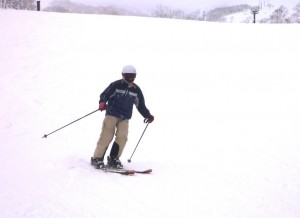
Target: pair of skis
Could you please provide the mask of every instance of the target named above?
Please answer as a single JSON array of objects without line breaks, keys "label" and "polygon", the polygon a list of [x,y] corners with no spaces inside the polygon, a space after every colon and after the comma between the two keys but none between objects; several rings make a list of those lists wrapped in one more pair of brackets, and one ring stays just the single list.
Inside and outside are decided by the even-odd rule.
[{"label": "pair of skis", "polygon": [[123,175],[133,175],[137,173],[140,174],[148,174],[152,172],[152,169],[143,170],[141,171],[135,170],[121,169],[107,168],[102,171],[112,173],[117,173]]}]

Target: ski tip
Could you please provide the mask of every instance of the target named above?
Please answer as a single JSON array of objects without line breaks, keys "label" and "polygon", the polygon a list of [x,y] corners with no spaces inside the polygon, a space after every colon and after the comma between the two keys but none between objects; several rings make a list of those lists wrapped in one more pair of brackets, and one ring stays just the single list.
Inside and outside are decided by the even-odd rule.
[{"label": "ski tip", "polygon": [[134,171],[135,173],[146,174],[153,172],[152,171],[152,169],[146,169],[148,170],[138,171]]}]

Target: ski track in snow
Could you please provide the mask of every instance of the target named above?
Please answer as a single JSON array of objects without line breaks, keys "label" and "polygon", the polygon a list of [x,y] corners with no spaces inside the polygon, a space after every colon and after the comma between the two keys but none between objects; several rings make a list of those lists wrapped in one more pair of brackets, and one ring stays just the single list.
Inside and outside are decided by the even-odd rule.
[{"label": "ski track in snow", "polygon": [[[300,30],[297,25],[267,25],[225,24],[133,17],[67,14],[6,10],[0,10],[0,103],[0,144],[1,148],[0,185],[0,208],[2,217],[113,217],[164,217],[298,218],[300,213],[299,205],[300,197],[300,109],[299,42]],[[126,162],[146,126],[136,110],[130,123],[129,141],[121,159],[126,168],[141,169],[153,168],[153,172],[148,175],[124,176],[92,169],[89,162],[99,135],[104,114],[98,112],[44,139],[42,136],[96,109],[100,92],[111,82],[121,77],[120,70],[125,63],[137,66],[138,75],[136,81],[141,87],[145,96],[147,105],[156,118],[148,128],[130,164]]]}]

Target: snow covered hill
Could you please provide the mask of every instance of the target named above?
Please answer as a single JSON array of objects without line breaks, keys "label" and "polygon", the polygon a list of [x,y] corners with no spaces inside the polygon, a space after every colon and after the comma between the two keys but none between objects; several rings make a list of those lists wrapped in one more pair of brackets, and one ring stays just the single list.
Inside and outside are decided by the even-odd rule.
[{"label": "snow covered hill", "polygon": [[[300,30],[297,25],[273,25],[223,24],[177,20],[135,17],[65,14],[26,11],[0,10],[0,120],[1,171],[0,178],[0,203],[1,217],[89,217],[155,217],[160,218],[164,217],[261,218],[298,218],[300,213],[300,105],[299,44]],[[126,168],[144,169],[150,167],[154,172],[150,175],[124,176],[100,172],[92,168],[89,163],[99,135],[104,114],[99,111],[44,139],[42,136],[98,108],[98,96],[109,83],[121,77],[121,70],[124,64],[134,64],[137,69],[137,82],[141,87],[145,96],[147,105],[155,117],[155,121],[149,126],[130,164],[126,163],[145,127],[143,119],[135,109],[130,125],[129,141],[121,159]]]}]

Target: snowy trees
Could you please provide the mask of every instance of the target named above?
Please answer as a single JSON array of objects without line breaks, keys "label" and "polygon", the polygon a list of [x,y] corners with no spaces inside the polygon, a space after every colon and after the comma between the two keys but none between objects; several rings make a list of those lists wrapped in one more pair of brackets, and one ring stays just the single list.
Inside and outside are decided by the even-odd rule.
[{"label": "snowy trees", "polygon": [[[245,12],[250,12],[249,15],[254,12],[253,9],[257,7],[252,7],[248,5],[239,5],[235,6],[225,7],[216,8],[210,11],[206,12],[200,13],[200,9],[192,13],[188,14],[181,10],[174,10],[169,7],[161,5],[158,5],[152,14],[152,16],[157,17],[178,19],[201,20],[216,22],[228,22],[228,16],[226,19],[226,16],[232,15],[236,13]],[[294,8],[295,13],[291,14],[285,6],[281,6],[272,12],[271,11],[272,5],[267,5],[267,11],[270,11],[271,14],[256,21],[259,23],[300,23],[300,3]],[[244,21],[249,23],[253,21],[249,17]],[[259,10],[255,10],[257,14]]]},{"label": "snowy trees", "polygon": [[178,9],[173,9],[170,7],[162,5],[158,5],[154,11],[152,12],[152,16],[156,17],[165,18],[181,19],[194,20],[203,20],[204,18],[204,11],[203,14],[198,10],[195,11],[190,13],[187,13],[182,10]]},{"label": "snowy trees", "polygon": [[[121,8],[116,5],[104,6],[93,6],[83,3],[77,3],[63,0],[61,1],[54,1],[47,7],[42,10],[47,11],[70,13],[98,14],[121,15],[147,16],[155,17],[177,19],[206,21],[217,22],[237,22],[250,23],[253,21],[251,13],[251,6],[246,4],[236,5],[232,6],[220,7],[207,11],[202,10],[195,8],[195,11],[186,11],[182,9],[173,9],[172,7],[159,4],[151,11],[140,12],[137,10],[132,10],[129,8]],[[260,6],[260,11],[256,18],[257,23],[300,23],[300,2],[292,9],[289,8],[290,12],[285,6],[281,6],[277,9],[269,3],[267,4],[261,2]],[[9,8],[27,10],[35,10],[37,6],[36,4],[37,0],[0,0],[0,8]]]},{"label": "snowy trees", "polygon": [[300,23],[300,3],[299,3],[295,6],[294,11],[296,11],[292,14],[291,18],[291,22],[296,23]]},{"label": "snowy trees", "polygon": [[261,23],[300,23],[300,3],[298,3],[296,7],[294,9],[295,12],[293,13],[289,13],[288,9],[284,6],[281,6],[273,11],[269,17],[266,17],[258,21]]},{"label": "snowy trees", "polygon": [[36,7],[35,2],[37,1],[33,0],[1,0],[0,7],[5,8],[22,9],[30,10],[34,10]]},{"label": "snowy trees", "polygon": [[270,17],[270,22],[273,23],[287,23],[289,22],[288,13],[288,9],[286,7],[282,6],[279,7],[279,8],[274,11]]}]

